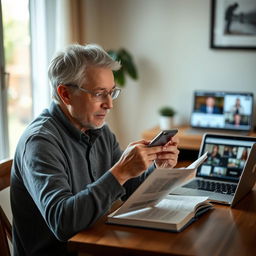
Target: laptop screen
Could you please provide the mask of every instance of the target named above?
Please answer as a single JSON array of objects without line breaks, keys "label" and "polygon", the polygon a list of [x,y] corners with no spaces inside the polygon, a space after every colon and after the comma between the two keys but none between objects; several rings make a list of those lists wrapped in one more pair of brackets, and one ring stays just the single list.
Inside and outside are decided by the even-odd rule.
[{"label": "laptop screen", "polygon": [[191,126],[197,128],[205,128],[220,129],[231,130],[248,131],[252,129],[253,121],[253,94],[251,93],[236,92],[204,91],[195,91],[194,94],[193,104],[193,108],[190,121]]},{"label": "laptop screen", "polygon": [[250,151],[251,146],[256,142],[256,137],[240,136],[223,135],[209,134],[205,134],[203,138],[199,155],[201,155],[208,151],[208,157],[206,161],[197,170],[197,177],[203,177],[218,180],[229,181],[234,182],[238,182],[244,166]]}]

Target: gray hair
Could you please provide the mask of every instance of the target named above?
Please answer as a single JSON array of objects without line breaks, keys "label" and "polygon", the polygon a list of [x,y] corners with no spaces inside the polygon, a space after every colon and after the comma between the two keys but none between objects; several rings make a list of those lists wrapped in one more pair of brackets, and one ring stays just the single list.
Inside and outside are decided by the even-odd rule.
[{"label": "gray hair", "polygon": [[57,92],[57,87],[61,84],[67,85],[70,84],[81,86],[86,82],[86,68],[91,67],[99,67],[108,68],[114,71],[119,70],[121,66],[121,64],[110,57],[105,50],[98,45],[94,44],[82,45],[74,44],[69,46],[63,51],[59,53],[54,57],[49,66],[48,71],[48,76],[50,80],[52,88],[52,98],[58,102],[61,101]]}]

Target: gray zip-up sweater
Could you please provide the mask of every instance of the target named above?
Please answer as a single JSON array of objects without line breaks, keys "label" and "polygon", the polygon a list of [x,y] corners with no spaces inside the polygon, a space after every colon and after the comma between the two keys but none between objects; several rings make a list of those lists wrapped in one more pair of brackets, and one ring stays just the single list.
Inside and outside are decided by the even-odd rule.
[{"label": "gray zip-up sweater", "polygon": [[57,104],[52,103],[49,109],[44,110],[41,115],[30,124],[22,136],[17,147],[12,170],[11,183],[11,203],[13,214],[13,237],[14,255],[48,255],[68,255],[66,241],[76,233],[92,225],[96,220],[107,212],[115,201],[121,197],[126,198],[131,194],[153,169],[153,167],[141,176],[130,180],[123,187],[108,170],[117,162],[122,153],[114,135],[106,125],[101,129],[91,130],[86,134],[76,129],[68,120]]}]

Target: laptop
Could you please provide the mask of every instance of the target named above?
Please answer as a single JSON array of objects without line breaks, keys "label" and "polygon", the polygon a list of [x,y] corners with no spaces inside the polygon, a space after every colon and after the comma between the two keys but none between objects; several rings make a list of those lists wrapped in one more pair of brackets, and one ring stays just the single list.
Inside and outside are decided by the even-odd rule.
[{"label": "laptop", "polygon": [[217,132],[240,133],[240,135],[247,135],[253,128],[253,93],[247,92],[237,92],[217,91],[213,91],[195,90],[193,97],[193,104],[192,111],[190,119],[190,126],[193,128],[187,130],[187,133],[204,133],[210,131],[215,133]]},{"label": "laptop", "polygon": [[171,191],[171,194],[189,195],[208,196],[210,201],[218,203],[227,204],[233,206],[247,193],[251,190],[255,183],[256,179],[256,137],[241,136],[237,136],[222,134],[216,134],[206,133],[203,137],[200,149],[199,156],[203,155],[206,152],[208,152],[208,159],[197,169],[195,178],[192,179]]}]

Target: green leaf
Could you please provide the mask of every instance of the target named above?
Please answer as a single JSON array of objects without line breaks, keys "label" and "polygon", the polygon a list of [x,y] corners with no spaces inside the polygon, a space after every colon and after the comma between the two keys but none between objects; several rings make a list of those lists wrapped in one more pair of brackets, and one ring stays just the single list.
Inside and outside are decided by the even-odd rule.
[{"label": "green leaf", "polygon": [[137,71],[132,58],[130,54],[124,49],[121,49],[119,52],[118,57],[120,58],[121,62],[122,65],[124,69],[130,76],[132,78],[136,80],[138,79],[138,76]]},{"label": "green leaf", "polygon": [[129,61],[127,62],[132,62],[132,57],[126,50],[122,48],[122,49],[119,50],[119,56],[123,59]]},{"label": "green leaf", "polygon": [[169,116],[171,117],[175,115],[176,113],[176,112],[172,107],[166,106],[159,109],[159,114],[163,116]]},{"label": "green leaf", "polygon": [[120,70],[114,72],[114,74],[115,80],[118,85],[123,87],[124,86],[126,81],[125,76],[125,74],[127,74],[136,81],[138,78],[138,74],[137,69],[133,61],[133,59],[132,57],[127,50],[126,50],[122,48],[121,49],[117,51],[113,50],[109,50],[107,51],[110,56],[116,61],[120,61],[120,62],[122,66]]},{"label": "green leaf", "polygon": [[126,63],[125,67],[124,65],[125,70],[130,76],[131,77],[135,80],[139,79],[138,78],[137,70],[136,69],[134,65],[132,64],[134,63]]},{"label": "green leaf", "polygon": [[115,71],[114,72],[114,78],[116,82],[120,87],[124,87],[125,83],[125,77],[123,68],[119,69],[121,70]]}]

